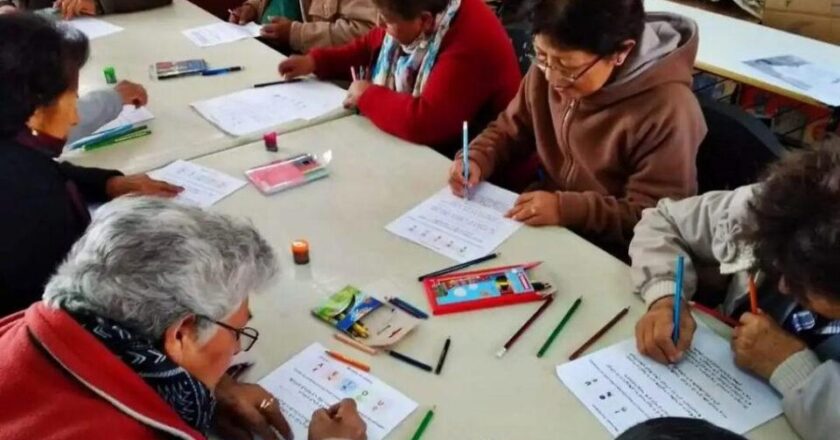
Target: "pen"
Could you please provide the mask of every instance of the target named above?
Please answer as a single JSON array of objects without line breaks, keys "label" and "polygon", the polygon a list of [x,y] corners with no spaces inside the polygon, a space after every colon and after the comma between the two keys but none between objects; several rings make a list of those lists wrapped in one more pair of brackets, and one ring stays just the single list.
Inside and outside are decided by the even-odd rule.
[{"label": "pen", "polygon": [[519,338],[520,336],[526,332],[529,328],[551,304],[554,298],[553,295],[548,297],[532,316],[528,319],[510,339],[504,344],[503,348],[498,351],[495,355],[499,358],[503,357],[505,354]]},{"label": "pen", "polygon": [[435,371],[436,376],[441,374],[442,368],[447,357],[451,342],[451,338],[449,336],[445,343],[443,348],[437,365]]},{"label": "pen", "polygon": [[325,353],[332,358],[365,372],[370,372],[370,367],[367,365],[361,362],[345,356],[339,353],[330,350],[326,350]]},{"label": "pen", "polygon": [[212,76],[230,73],[233,72],[237,72],[243,70],[243,67],[239,66],[231,66],[233,67],[228,67],[213,69],[207,69],[202,71],[201,74],[203,76]]},{"label": "pen", "polygon": [[416,431],[412,436],[411,440],[420,440],[420,439],[430,423],[434,415],[434,411],[437,407],[431,407],[426,414],[422,420],[421,423]]},{"label": "pen", "polygon": [[388,354],[392,357],[402,361],[408,364],[416,367],[420,369],[428,372],[432,372],[432,367],[424,363],[389,349]]},{"label": "pen", "polygon": [[674,302],[673,317],[674,328],[672,335],[672,340],[675,345],[679,341],[680,333],[681,304],[683,289],[684,265],[684,256],[680,255],[677,258],[676,277],[675,284],[676,282]]},{"label": "pen", "polygon": [[396,297],[392,297],[388,298],[388,302],[404,311],[410,315],[420,319],[428,319],[429,315],[410,304]]},{"label": "pen", "polygon": [[543,345],[538,352],[537,357],[540,358],[544,355],[557,336],[582,302],[582,297],[579,297],[573,304],[557,326]]},{"label": "pen", "polygon": [[750,305],[750,310],[752,314],[758,314],[758,299],[757,288],[755,280],[755,275],[751,275],[748,280],[749,295]]},{"label": "pen", "polygon": [[574,360],[582,354],[593,344],[605,334],[619,321],[628,313],[630,307],[625,307],[605,325],[589,339],[569,357],[569,360]]},{"label": "pen", "polygon": [[303,81],[303,79],[301,78],[297,78],[293,79],[281,80],[271,82],[259,83],[254,85],[253,87],[256,88],[268,87],[269,86],[284,84],[294,83]]},{"label": "pen", "polygon": [[499,256],[499,253],[493,253],[482,257],[446,268],[433,272],[418,277],[418,281],[421,282],[428,278],[436,277],[457,271],[473,265],[481,263],[495,258]]},{"label": "pen", "polygon": [[468,122],[464,120],[463,124],[462,143],[462,163],[463,173],[465,184],[465,197],[468,201],[470,198],[469,175],[469,156],[468,129]]}]

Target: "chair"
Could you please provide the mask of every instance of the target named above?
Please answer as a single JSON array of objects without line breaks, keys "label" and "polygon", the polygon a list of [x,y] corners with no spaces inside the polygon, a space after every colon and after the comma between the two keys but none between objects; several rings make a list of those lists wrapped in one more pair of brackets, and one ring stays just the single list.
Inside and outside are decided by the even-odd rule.
[{"label": "chair", "polygon": [[533,6],[534,0],[496,0],[491,3],[496,13],[506,30],[515,50],[521,73],[524,75],[529,70],[531,62],[529,57],[533,52],[533,39],[531,29],[531,18],[530,11]]},{"label": "chair", "polygon": [[700,194],[714,190],[727,190],[756,182],[760,174],[766,166],[783,156],[786,150],[767,126],[739,107],[710,99],[700,98],[700,103],[708,128],[708,134],[700,145],[696,161]]}]

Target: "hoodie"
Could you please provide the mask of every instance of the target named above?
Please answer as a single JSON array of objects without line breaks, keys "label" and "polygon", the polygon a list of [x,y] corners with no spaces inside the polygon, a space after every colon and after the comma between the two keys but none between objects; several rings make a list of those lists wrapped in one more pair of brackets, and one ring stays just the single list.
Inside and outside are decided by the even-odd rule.
[{"label": "hoodie", "polygon": [[538,68],[533,65],[520,85],[517,95],[507,108],[470,146],[470,158],[478,164],[484,177],[489,177],[516,158],[523,158],[536,153],[546,173],[545,187],[554,191],[558,199],[560,224],[604,244],[626,247],[643,209],[653,206],[661,197],[681,198],[695,194],[697,189],[695,159],[699,145],[706,133],[706,126],[700,107],[691,89],[693,66],[698,46],[698,26],[690,19],[672,14],[647,14],[643,34],[627,61],[601,90],[581,99],[569,99],[554,91]]}]

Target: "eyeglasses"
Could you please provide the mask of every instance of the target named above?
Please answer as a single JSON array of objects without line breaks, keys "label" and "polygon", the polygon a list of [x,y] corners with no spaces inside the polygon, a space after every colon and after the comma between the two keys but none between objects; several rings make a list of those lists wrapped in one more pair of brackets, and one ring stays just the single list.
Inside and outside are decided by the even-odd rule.
[{"label": "eyeglasses", "polygon": [[[241,351],[249,351],[259,338],[259,331],[253,328],[249,327],[236,328],[225,323],[213,319],[205,315],[196,315],[198,319],[203,319],[211,322],[233,332],[234,332],[236,339],[240,344]],[[244,335],[245,340],[241,339]]]},{"label": "eyeglasses", "polygon": [[602,55],[598,57],[579,72],[574,74],[570,74],[555,66],[550,65],[545,61],[547,60],[535,54],[530,54],[529,59],[544,73],[548,76],[554,72],[557,76],[557,80],[554,85],[562,87],[569,87],[573,85],[584,76],[599,62],[603,59]]}]

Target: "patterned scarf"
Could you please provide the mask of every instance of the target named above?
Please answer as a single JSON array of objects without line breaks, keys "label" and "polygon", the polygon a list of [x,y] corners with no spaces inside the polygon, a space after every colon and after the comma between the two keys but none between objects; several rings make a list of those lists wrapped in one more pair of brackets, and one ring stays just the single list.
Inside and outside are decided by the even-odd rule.
[{"label": "patterned scarf", "polygon": [[373,81],[375,85],[383,86],[400,93],[410,93],[415,97],[420,96],[436,60],[442,42],[452,22],[460,7],[461,0],[451,0],[446,9],[437,15],[435,19],[435,27],[431,36],[422,36],[408,47],[401,46],[398,41],[389,35],[385,37],[374,68]]},{"label": "patterned scarf", "polygon": [[94,336],[133,370],[167,402],[179,415],[184,422],[206,435],[209,429],[216,402],[210,390],[201,382],[166,356],[161,350],[157,349],[151,340],[132,331],[112,320],[82,312],[70,312],[77,322]]}]

